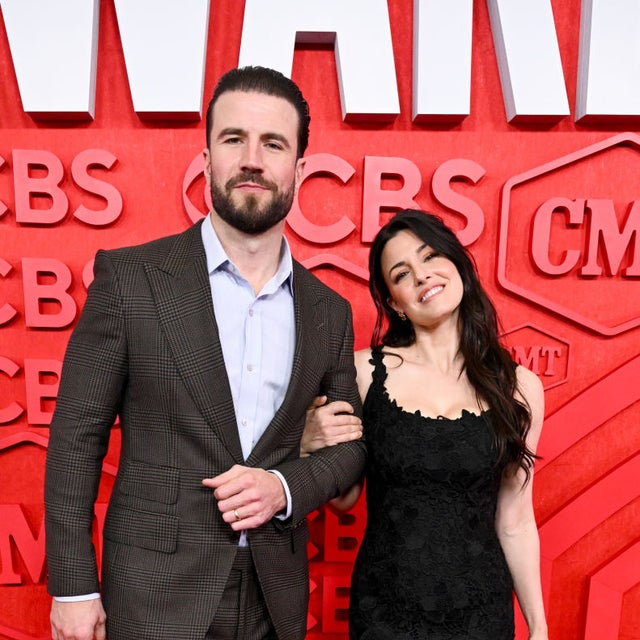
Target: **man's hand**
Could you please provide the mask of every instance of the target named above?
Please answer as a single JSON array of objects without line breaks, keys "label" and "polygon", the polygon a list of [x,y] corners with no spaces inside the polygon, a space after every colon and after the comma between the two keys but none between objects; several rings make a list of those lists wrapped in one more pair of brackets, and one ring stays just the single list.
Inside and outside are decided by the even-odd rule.
[{"label": "man's hand", "polygon": [[317,396],[307,411],[305,426],[300,446],[301,456],[306,456],[320,449],[342,443],[360,439],[362,435],[362,422],[357,416],[353,415],[353,407],[345,401],[336,401],[326,404],[327,396]]},{"label": "man's hand", "polygon": [[286,497],[283,485],[276,474],[257,468],[234,465],[231,469],[214,478],[203,479],[202,484],[214,490],[214,495],[218,502],[218,506],[225,522],[229,523],[234,531],[238,531],[256,528],[269,521],[277,513],[286,507]]},{"label": "man's hand", "polygon": [[106,616],[100,598],[75,602],[60,602],[53,599],[50,616],[52,636],[52,640],[94,640],[106,640],[106,630],[105,626]]}]

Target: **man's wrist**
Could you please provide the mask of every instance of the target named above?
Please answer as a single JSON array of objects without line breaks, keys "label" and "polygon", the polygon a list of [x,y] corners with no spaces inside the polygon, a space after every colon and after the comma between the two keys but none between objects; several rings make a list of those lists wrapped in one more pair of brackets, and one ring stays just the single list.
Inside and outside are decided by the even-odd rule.
[{"label": "man's wrist", "polygon": [[95,592],[95,593],[86,594],[75,596],[53,596],[53,599],[58,602],[79,602],[92,600],[100,598],[100,593]]},{"label": "man's wrist", "polygon": [[278,477],[282,485],[284,491],[286,503],[284,507],[273,516],[281,520],[286,520],[291,516],[292,512],[292,500],[289,488],[287,483],[282,474],[278,470],[269,469],[268,471],[272,473]]}]

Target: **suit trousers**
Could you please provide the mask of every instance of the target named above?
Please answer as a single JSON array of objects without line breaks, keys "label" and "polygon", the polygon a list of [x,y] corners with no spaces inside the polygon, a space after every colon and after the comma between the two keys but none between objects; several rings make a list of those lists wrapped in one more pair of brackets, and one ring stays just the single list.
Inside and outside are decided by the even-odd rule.
[{"label": "suit trousers", "polygon": [[236,557],[230,575],[217,610],[215,618],[205,637],[205,640],[277,640],[260,585],[253,563],[249,547],[238,547]]}]

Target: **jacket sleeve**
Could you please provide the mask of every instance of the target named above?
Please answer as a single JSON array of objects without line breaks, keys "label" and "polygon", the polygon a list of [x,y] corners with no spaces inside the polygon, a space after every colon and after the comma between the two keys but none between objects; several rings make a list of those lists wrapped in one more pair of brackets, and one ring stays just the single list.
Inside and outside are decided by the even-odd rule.
[{"label": "jacket sleeve", "polygon": [[[363,440],[323,448],[307,457],[289,461],[275,467],[286,479],[292,498],[292,516],[289,524],[295,527],[303,521],[308,513],[316,509],[329,500],[339,495],[355,483],[362,476],[366,459],[366,448]],[[343,308],[334,310],[336,315],[343,320],[341,329],[336,332],[333,339],[337,341],[337,356],[334,361],[332,368],[325,373],[320,393],[327,395],[329,402],[336,400],[344,400],[352,404],[357,415],[362,416],[361,403],[356,382],[356,373],[353,356],[353,337],[352,316],[350,306],[344,301]]]},{"label": "jacket sleeve", "polygon": [[122,300],[116,274],[106,253],[98,252],[94,266],[94,276],[82,314],[71,336],[65,355],[55,412],[51,423],[45,475],[45,518],[49,592],[55,596],[81,595],[99,591],[98,575],[95,550],[92,540],[92,526],[103,461],[108,447],[110,431],[119,409],[127,374],[127,351],[122,310]]}]

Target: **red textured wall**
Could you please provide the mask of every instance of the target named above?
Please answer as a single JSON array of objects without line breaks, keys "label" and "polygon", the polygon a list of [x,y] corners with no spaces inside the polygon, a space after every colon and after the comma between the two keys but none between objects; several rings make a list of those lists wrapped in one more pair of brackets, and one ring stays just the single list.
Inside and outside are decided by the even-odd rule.
[{"label": "red textured wall", "polygon": [[[471,114],[459,125],[428,125],[411,123],[412,1],[389,0],[401,114],[392,124],[343,124],[333,54],[326,45],[298,47],[292,75],[312,105],[311,162],[319,171],[304,182],[288,234],[295,255],[352,302],[356,325],[356,348],[367,346],[374,318],[365,283],[369,232],[387,217],[385,190],[401,189],[410,164],[418,168],[421,182],[417,204],[440,213],[458,230],[468,224],[481,231],[471,244],[484,284],[496,302],[513,355],[536,371],[545,384],[547,408],[534,494],[542,544],[543,577],[551,637],[556,640],[607,640],[640,638],[640,341],[640,215],[634,204],[639,198],[640,138],[629,132],[633,123],[585,126],[574,123],[580,0],[552,0],[566,84],[572,115],[544,128],[506,123],[486,4],[475,3]],[[0,442],[0,639],[47,638],[49,601],[45,587],[42,485],[49,424],[64,348],[85,297],[87,271],[96,249],[131,244],[182,230],[206,211],[198,162],[204,142],[204,123],[142,122],[133,111],[112,0],[102,0],[95,120],[57,125],[35,121],[23,112],[4,26],[0,18]],[[352,513],[339,517],[325,510],[311,514],[309,639],[345,639],[349,576],[366,516],[362,502]],[[237,64],[243,16],[235,0],[212,1],[204,96],[208,96],[219,75]],[[599,237],[586,222],[541,224],[541,207],[557,198],[580,202],[610,221]],[[32,182],[57,169],[68,206],[60,196],[25,199]],[[117,430],[105,467],[97,514],[100,523],[117,463]],[[553,276],[532,266],[534,253],[556,264],[575,259],[572,268]],[[87,173],[109,185],[101,198],[86,180]],[[348,226],[324,243],[330,231],[312,228],[341,222]],[[616,237],[615,222],[635,231],[625,241]],[[329,174],[341,167],[354,174],[345,182]],[[454,193],[461,197],[451,210],[441,204]],[[83,216],[81,205],[98,212]]]}]

